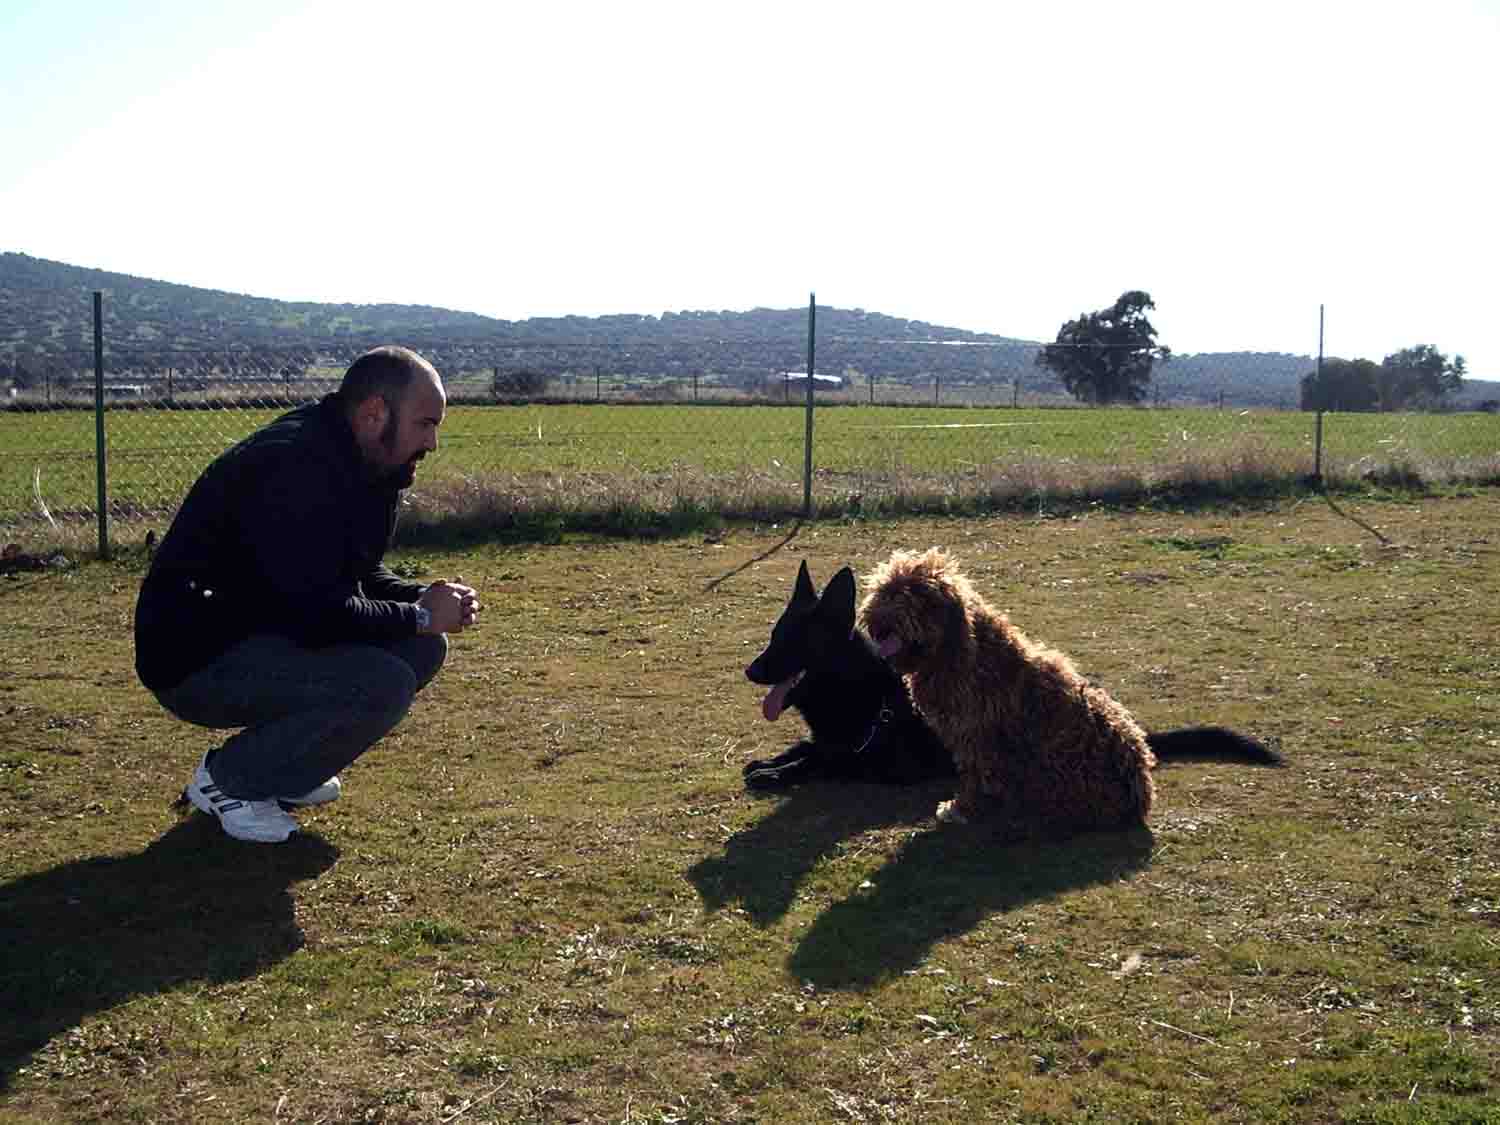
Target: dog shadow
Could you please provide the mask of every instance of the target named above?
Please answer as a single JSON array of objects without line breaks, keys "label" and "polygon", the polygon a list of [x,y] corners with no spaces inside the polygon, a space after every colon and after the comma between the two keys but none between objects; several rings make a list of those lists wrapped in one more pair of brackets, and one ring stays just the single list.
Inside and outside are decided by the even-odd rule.
[{"label": "dog shadow", "polygon": [[289,888],[297,882],[316,877],[334,864],[339,850],[318,836],[299,833],[276,848],[230,841],[209,818],[195,814],[173,827],[139,853],[75,860],[0,886],[0,1046],[0,1091],[9,1088],[17,1071],[54,1037],[82,1023],[85,1018],[138,996],[162,993],[187,982],[222,983],[249,978],[291,955],[304,944]]},{"label": "dog shadow", "polygon": [[765,928],[780,920],[789,910],[803,881],[821,859],[836,852],[839,844],[868,830],[902,824],[916,825],[931,817],[938,802],[952,794],[952,779],[908,787],[812,780],[787,791],[757,796],[775,807],[758,823],[728,838],[722,854],[701,859],[687,873],[710,913],[736,902],[756,927]]},{"label": "dog shadow", "polygon": [[1155,843],[1149,828],[1093,833],[1054,843],[1001,844],[987,837],[983,827],[945,825],[917,834],[862,888],[822,912],[789,957],[788,968],[794,976],[822,988],[866,990],[921,964],[936,943],[969,932],[993,914],[1011,911],[1085,887],[1117,881],[1147,866]]}]

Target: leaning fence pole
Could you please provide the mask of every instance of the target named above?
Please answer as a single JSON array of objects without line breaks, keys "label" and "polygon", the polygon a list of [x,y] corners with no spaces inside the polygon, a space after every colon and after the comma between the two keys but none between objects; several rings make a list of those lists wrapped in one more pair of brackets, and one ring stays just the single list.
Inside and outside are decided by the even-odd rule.
[{"label": "leaning fence pole", "polygon": [[805,442],[803,517],[810,518],[812,514],[812,474],[813,452],[815,344],[815,291],[810,296],[808,323],[807,368],[806,427]]},{"label": "leaning fence pole", "polygon": [[1321,464],[1323,427],[1324,389],[1322,382],[1323,357],[1324,353],[1324,306],[1320,303],[1319,336],[1319,346],[1314,384],[1317,389],[1317,408],[1315,424],[1315,461],[1313,475],[1313,481],[1321,487],[1322,481]]},{"label": "leaning fence pole", "polygon": [[96,445],[98,536],[99,558],[106,560],[110,558],[107,524],[107,485],[104,407],[103,343],[102,324],[102,291],[93,291],[93,302]]}]

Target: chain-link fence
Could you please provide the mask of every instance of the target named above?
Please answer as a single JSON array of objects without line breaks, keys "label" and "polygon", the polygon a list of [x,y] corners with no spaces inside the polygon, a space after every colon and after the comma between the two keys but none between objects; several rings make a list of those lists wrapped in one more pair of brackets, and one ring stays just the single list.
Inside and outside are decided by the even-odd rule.
[{"label": "chain-link fence", "polygon": [[[1147,407],[1077,408],[1029,366],[1036,348],[991,346],[990,367],[967,378],[919,370],[906,360],[917,347],[897,341],[890,348],[894,373],[857,372],[817,381],[810,426],[805,375],[796,375],[790,343],[784,369],[746,374],[731,345],[696,356],[701,371],[658,355],[648,359],[669,372],[606,370],[603,363],[561,374],[537,373],[517,348],[503,356],[456,349],[443,369],[450,402],[439,451],[424,462],[408,500],[413,518],[509,521],[539,515],[657,514],[687,505],[735,516],[782,516],[800,512],[809,493],[815,511],[956,510],[976,502],[1127,496],[1171,489],[1253,490],[1318,474],[1329,483],[1500,480],[1500,417],[1485,412],[1312,415],[1272,403],[1228,408],[1159,393]],[[43,534],[97,522],[102,466],[108,519],[161,527],[212,457],[283,411],[335,389],[352,350],[261,361],[255,371],[238,357],[196,352],[104,377],[100,390],[93,372],[52,370],[11,393],[0,412],[0,532]]]}]

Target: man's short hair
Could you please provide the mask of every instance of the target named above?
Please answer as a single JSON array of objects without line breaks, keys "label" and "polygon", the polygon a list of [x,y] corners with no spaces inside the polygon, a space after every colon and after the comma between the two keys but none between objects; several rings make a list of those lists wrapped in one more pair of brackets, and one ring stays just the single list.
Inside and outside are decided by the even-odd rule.
[{"label": "man's short hair", "polygon": [[404,399],[414,377],[420,372],[435,372],[430,363],[412,349],[388,345],[374,348],[357,357],[346,371],[338,392],[339,398],[351,409],[378,394],[392,411],[396,410]]}]

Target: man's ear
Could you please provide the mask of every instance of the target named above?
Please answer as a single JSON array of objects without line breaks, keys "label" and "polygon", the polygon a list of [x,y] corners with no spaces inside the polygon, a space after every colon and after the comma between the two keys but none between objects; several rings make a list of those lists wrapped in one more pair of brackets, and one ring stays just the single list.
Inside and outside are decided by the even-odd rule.
[{"label": "man's ear", "polygon": [[845,630],[854,629],[856,585],[852,569],[847,566],[836,573],[824,589],[819,605],[819,614]]},{"label": "man's ear", "polygon": [[352,420],[356,434],[367,437],[376,437],[382,432],[387,422],[388,408],[382,395],[373,393],[355,407]]}]

